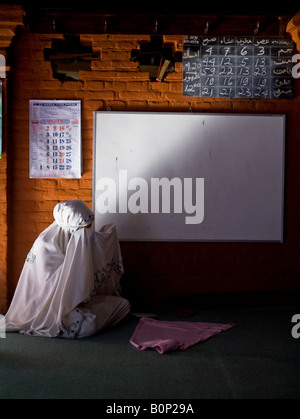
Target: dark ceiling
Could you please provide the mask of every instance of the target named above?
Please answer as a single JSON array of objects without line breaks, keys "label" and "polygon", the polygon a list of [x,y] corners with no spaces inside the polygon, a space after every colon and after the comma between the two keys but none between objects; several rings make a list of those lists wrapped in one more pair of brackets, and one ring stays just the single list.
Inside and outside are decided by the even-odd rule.
[{"label": "dark ceiling", "polygon": [[276,1],[273,3],[261,1],[243,1],[238,3],[230,1],[199,1],[186,2],[181,0],[171,1],[151,2],[150,0],[137,2],[119,1],[110,6],[100,1],[93,1],[86,4],[79,2],[54,2],[37,2],[27,1],[17,3],[23,4],[25,9],[29,11],[36,10],[77,10],[85,12],[114,13],[151,13],[174,14],[243,14],[255,14],[282,15],[293,14],[300,9],[300,4],[295,1],[290,1],[282,2]]},{"label": "dark ceiling", "polygon": [[114,13],[151,13],[174,14],[249,14],[289,15],[295,13],[300,7],[298,0],[274,1],[273,2],[261,0],[244,0],[240,1],[222,0],[163,0],[159,1],[155,0],[117,0],[113,1],[105,0],[90,0],[86,2],[78,1],[54,0],[52,1],[27,0],[23,1],[16,1],[13,3],[23,5],[26,11],[41,10],[60,10],[64,9],[75,10],[79,10],[83,12]]}]

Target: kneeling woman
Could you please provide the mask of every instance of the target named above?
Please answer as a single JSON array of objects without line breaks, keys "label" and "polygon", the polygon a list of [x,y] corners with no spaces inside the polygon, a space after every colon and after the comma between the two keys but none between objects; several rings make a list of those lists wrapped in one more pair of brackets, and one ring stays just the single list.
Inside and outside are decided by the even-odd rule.
[{"label": "kneeling woman", "polygon": [[82,200],[71,200],[56,205],[53,212],[55,221],[45,230],[38,237],[27,257],[12,301],[5,318],[6,332],[13,332],[18,331],[25,334],[36,336],[72,338],[80,338],[90,336],[98,332],[102,329],[116,324],[128,314],[130,310],[129,302],[120,296],[120,280],[123,270],[120,248],[114,224],[104,226],[98,233],[89,229],[94,220],[94,214]]}]

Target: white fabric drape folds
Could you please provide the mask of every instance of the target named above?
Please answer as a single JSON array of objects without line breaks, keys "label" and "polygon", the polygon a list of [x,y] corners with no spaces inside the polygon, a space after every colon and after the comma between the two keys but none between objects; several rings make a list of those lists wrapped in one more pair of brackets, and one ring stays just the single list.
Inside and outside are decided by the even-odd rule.
[{"label": "white fabric drape folds", "polygon": [[[109,317],[115,312],[115,308],[121,304],[120,318],[129,312],[129,303],[120,297],[120,278],[123,272],[123,268],[121,254],[115,226],[111,224],[104,226],[98,233],[84,227],[89,226],[94,220],[94,214],[83,201],[74,200],[57,204],[54,210],[54,216],[55,220],[47,229],[42,232],[35,242],[27,257],[10,307],[5,317],[6,331],[17,331],[36,336],[57,337],[55,336],[74,337],[80,331],[83,321],[95,320],[96,314],[92,314],[95,303],[100,317],[110,307]],[[98,319],[98,328],[94,324],[90,331],[85,334],[90,335],[108,322]],[[114,322],[119,320],[118,315]],[[75,328],[70,326],[75,324]]]}]

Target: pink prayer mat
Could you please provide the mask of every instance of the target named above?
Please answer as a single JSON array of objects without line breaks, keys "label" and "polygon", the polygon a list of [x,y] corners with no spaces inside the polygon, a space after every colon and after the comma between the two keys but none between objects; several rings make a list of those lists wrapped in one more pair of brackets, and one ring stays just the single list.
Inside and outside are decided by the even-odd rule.
[{"label": "pink prayer mat", "polygon": [[131,344],[140,350],[145,350],[148,348],[154,348],[161,354],[173,350],[184,350],[221,332],[232,328],[235,324],[223,324],[215,323],[193,322],[169,321],[160,321],[150,318],[143,317],[140,320],[130,341]]}]

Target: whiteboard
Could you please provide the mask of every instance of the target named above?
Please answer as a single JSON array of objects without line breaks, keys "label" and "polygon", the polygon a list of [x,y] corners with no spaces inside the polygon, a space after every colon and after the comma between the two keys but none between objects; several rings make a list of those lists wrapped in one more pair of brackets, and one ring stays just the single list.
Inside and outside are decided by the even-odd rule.
[{"label": "whiteboard", "polygon": [[125,241],[283,241],[285,130],[285,115],[206,114],[190,113],[111,112],[94,112],[94,142],[93,205],[96,231],[106,223],[114,223],[117,228],[119,239]]}]

